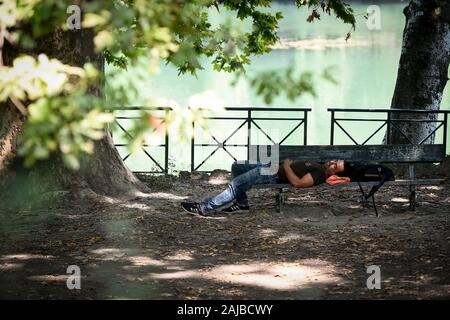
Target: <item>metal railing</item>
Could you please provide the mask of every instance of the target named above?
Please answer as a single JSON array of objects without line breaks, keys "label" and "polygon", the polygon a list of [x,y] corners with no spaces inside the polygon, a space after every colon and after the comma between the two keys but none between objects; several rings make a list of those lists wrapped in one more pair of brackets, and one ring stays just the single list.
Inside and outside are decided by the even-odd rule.
[{"label": "metal railing", "polygon": [[[164,143],[155,145],[143,144],[141,149],[144,153],[152,162],[156,166],[157,170],[141,171],[133,171],[136,173],[162,173],[167,174],[169,167],[169,138],[167,130],[167,126],[165,126],[164,133]],[[133,106],[123,107],[112,108],[111,111],[162,111],[165,115],[154,118],[161,120],[161,124],[164,124],[168,114],[173,109],[169,107],[155,107]],[[142,118],[138,116],[126,116],[120,115],[115,118],[114,124],[130,139],[134,138],[128,130],[121,124],[121,120],[137,120]],[[164,149],[164,164],[156,160],[144,147],[156,147]],[[122,147],[126,147],[128,144],[119,143],[115,143],[115,148]],[[127,153],[127,155],[121,159],[125,162],[131,155],[131,153]],[[153,128],[153,132],[155,132],[157,128]],[[111,130],[110,130],[111,137],[113,134]]]},{"label": "metal railing", "polygon": [[[234,161],[238,161],[227,148],[227,146],[234,147],[241,147],[247,149],[247,160],[250,160],[251,133],[252,128],[256,128],[258,130],[269,140],[274,144],[280,145],[283,143],[295,132],[303,125],[303,139],[300,143],[307,146],[307,135],[308,113],[312,110],[309,108],[277,108],[255,107],[230,107],[224,109],[227,111],[233,111],[245,113],[245,116],[223,117],[225,116],[204,117],[205,120],[221,120],[225,121],[234,120],[234,121],[238,120],[242,121],[233,131],[228,137],[221,141],[208,130],[206,128],[202,127],[211,137],[214,143],[196,143],[194,135],[191,140],[191,171],[198,171],[218,150],[223,149]],[[262,120],[281,121],[295,121],[297,122],[294,128],[278,142],[275,142],[261,127],[257,122]],[[258,112],[296,112],[301,113],[299,117],[292,118],[255,116],[253,115]],[[230,139],[245,125],[247,129],[246,144],[227,144]],[[195,155],[197,147],[215,147],[215,149],[204,159],[197,165],[195,163]],[[192,127],[195,133],[197,121],[192,121]]]},{"label": "metal railing", "polygon": [[[191,138],[190,171],[199,171],[212,156],[219,150],[224,150],[234,161],[238,160],[227,147],[237,147],[246,148],[248,161],[250,157],[252,139],[252,128],[261,133],[274,145],[281,145],[303,126],[302,130],[303,136],[296,140],[296,145],[308,145],[308,113],[312,110],[308,108],[277,108],[255,107],[231,107],[224,110],[237,113],[237,116],[204,116],[203,120],[241,121],[225,139],[220,139],[211,131],[202,125],[198,128],[199,122],[194,120],[191,125],[195,134],[195,128],[204,130],[213,141],[209,143],[202,143],[195,139],[195,135]],[[447,141],[448,117],[450,110],[438,110],[434,111],[422,110],[375,109],[327,108],[331,115],[330,146],[335,144],[337,129],[341,130],[355,145],[364,145],[368,143],[381,131],[385,128],[385,142],[390,143],[393,130],[397,130],[406,139],[413,143],[400,127],[400,123],[404,122],[419,123],[424,122],[435,123],[435,127],[423,140],[416,144],[423,144],[441,128],[443,135],[443,143],[446,147]],[[164,137],[164,143],[153,145],[143,144],[142,149],[143,153],[151,160],[157,170],[133,171],[137,173],[168,173],[169,167],[169,135],[165,126]],[[295,121],[294,127],[277,142],[266,132],[257,121],[275,121],[280,122]],[[363,141],[357,141],[357,138],[353,137],[346,128],[345,122],[380,122],[379,126]],[[163,124],[168,114],[173,110],[169,107],[151,107],[131,106],[110,109],[116,111],[158,111],[164,114],[157,117]],[[116,117],[115,124],[128,138],[133,139],[132,135],[121,122],[122,121],[142,119],[140,116],[120,115]],[[397,115],[402,114],[434,114],[436,119],[399,119]],[[213,151],[196,165],[196,152],[198,148],[214,147]],[[246,128],[245,143],[235,144],[229,142],[241,128]],[[164,156],[163,160],[158,161],[145,147],[156,147],[164,149]],[[274,117],[256,115],[261,112],[296,113],[295,117],[282,117],[278,115]],[[386,116],[362,117],[362,113],[383,114]],[[126,147],[126,143],[115,143],[115,147]],[[132,155],[128,152],[123,158],[125,162]],[[355,112],[357,116],[347,116]],[[339,115],[347,112],[346,116]],[[202,172],[210,172],[205,170]]]},{"label": "metal railing", "polygon": [[[448,116],[450,110],[424,110],[402,109],[360,109],[338,108],[327,108],[331,115],[330,145],[334,145],[335,141],[335,129],[336,125],[355,145],[364,145],[370,141],[373,137],[385,127],[386,127],[386,134],[385,139],[387,144],[391,144],[391,136],[394,131],[397,131],[401,136],[405,138],[408,143],[422,145],[442,128],[443,134],[443,145],[446,146],[447,142],[447,134]],[[367,138],[360,144],[345,128],[343,122],[381,122],[381,125]],[[401,128],[401,123],[434,123],[436,127],[424,138],[417,143],[413,142]],[[404,118],[405,119],[396,118],[401,114],[433,115],[436,119],[418,119]],[[385,114],[385,118],[367,118],[361,117],[361,113],[378,113]],[[358,118],[346,117],[345,118],[336,116],[340,113],[358,113]],[[442,119],[438,119],[440,115],[442,115]]]}]

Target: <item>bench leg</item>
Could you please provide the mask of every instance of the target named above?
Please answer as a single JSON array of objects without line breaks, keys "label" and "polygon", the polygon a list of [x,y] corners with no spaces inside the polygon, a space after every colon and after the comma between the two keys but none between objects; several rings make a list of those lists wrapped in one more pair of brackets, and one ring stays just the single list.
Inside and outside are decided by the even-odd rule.
[{"label": "bench leg", "polygon": [[[361,201],[363,206],[368,206],[369,204],[369,199],[365,193],[363,189],[361,184],[358,182],[359,187],[361,194]],[[374,195],[373,193],[370,198],[372,198],[372,202],[373,206],[376,216],[377,217],[379,217],[379,214],[376,205]]]},{"label": "bench leg", "polygon": [[283,194],[283,189],[279,188],[281,189],[278,189],[278,192],[276,196],[276,211],[277,213],[281,213],[282,212]]},{"label": "bench leg", "polygon": [[[410,204],[410,210],[415,211],[416,203],[416,189],[415,185],[411,185],[409,186],[410,194],[410,198],[409,196]],[[409,178],[413,180],[415,179],[415,171],[414,164],[410,164],[409,167]]]},{"label": "bench leg", "polygon": [[367,206],[369,203],[367,197],[366,199],[366,195],[360,183],[358,181],[358,185],[361,193],[361,203],[363,206]]},{"label": "bench leg", "polygon": [[376,205],[374,196],[373,194],[371,198],[372,198],[373,207],[376,214],[376,217],[379,217],[379,215]]},{"label": "bench leg", "polygon": [[416,190],[415,186],[411,185],[410,186],[409,188],[410,192],[409,200],[410,202],[410,210],[415,211],[416,205]]}]

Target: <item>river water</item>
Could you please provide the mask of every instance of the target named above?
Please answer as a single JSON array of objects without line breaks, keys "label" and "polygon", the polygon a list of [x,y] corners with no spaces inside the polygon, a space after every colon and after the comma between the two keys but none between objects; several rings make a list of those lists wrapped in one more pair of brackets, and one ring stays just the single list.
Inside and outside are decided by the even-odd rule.
[{"label": "river water", "polygon": [[[380,28],[370,29],[362,16],[367,10],[368,4],[354,4],[353,8],[358,15],[356,30],[349,41],[345,42],[345,37],[350,28],[335,18],[322,14],[321,20],[313,23],[306,22],[307,11],[291,5],[275,4],[271,10],[283,12],[284,18],[280,25],[279,33],[281,40],[272,52],[253,59],[246,72],[251,76],[263,71],[278,70],[291,66],[298,72],[312,71],[315,75],[314,86],[318,96],[304,95],[292,102],[283,95],[275,99],[270,107],[292,107],[313,109],[308,116],[308,144],[330,144],[330,107],[351,108],[389,108],[393,93],[401,48],[404,19],[402,12],[407,3],[380,4]],[[133,105],[145,105],[150,97],[162,99],[168,103],[183,108],[199,99],[224,106],[265,106],[264,102],[251,87],[248,80],[242,79],[235,85],[230,85],[235,76],[214,72],[206,60],[202,62],[206,68],[195,77],[191,75],[179,75],[175,67],[162,65],[159,75],[147,75],[144,68],[131,68],[121,77],[121,81],[132,83],[138,88],[138,94],[132,97]],[[170,138],[170,162],[178,170],[190,170],[190,141],[176,141]],[[256,121],[264,131],[279,141],[296,125],[295,121],[262,121]],[[209,128],[218,141],[224,141],[244,120],[215,120],[209,122]],[[361,144],[381,123],[367,123],[347,123],[344,128]],[[147,171],[155,167],[151,159],[143,152],[138,152],[127,158],[126,163],[133,171]],[[218,150],[200,169],[228,168],[233,159],[223,150]],[[216,147],[196,148],[196,166],[209,155]],[[246,125],[227,142],[238,145],[246,142]],[[237,160],[246,158],[246,148],[229,146],[228,150]],[[163,149],[156,147],[146,147],[147,152],[163,164]],[[260,112],[253,115],[264,117],[296,117],[298,113],[278,113]],[[304,141],[301,127],[284,144],[300,144]],[[330,66],[338,85],[321,78],[320,73]],[[203,143],[214,142],[209,134],[197,128],[196,140]],[[336,129],[335,144],[350,144],[351,140],[347,138],[341,130]],[[450,110],[450,90],[447,85],[441,108]],[[261,132],[254,132],[252,142],[263,144],[269,143]],[[226,19],[227,13],[222,10],[220,15],[212,11],[213,20],[218,22]],[[369,143],[380,143],[384,133],[382,129]],[[127,153],[126,148],[119,147],[119,151],[124,157]],[[386,117],[382,114],[364,114],[370,117]],[[245,113],[227,113],[233,116],[245,116]],[[122,124],[126,129],[131,124],[123,119]],[[120,143],[121,139],[115,134],[115,142]],[[156,138],[154,142],[159,143],[164,140]],[[442,134],[438,134],[437,140],[442,140]]]}]

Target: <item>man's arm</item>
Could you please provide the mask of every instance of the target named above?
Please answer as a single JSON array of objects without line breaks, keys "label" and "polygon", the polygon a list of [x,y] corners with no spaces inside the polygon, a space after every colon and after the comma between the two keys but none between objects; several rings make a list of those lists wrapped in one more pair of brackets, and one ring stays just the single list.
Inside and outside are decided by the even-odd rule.
[{"label": "man's arm", "polygon": [[311,174],[309,173],[300,178],[296,175],[295,174],[291,167],[291,165],[293,161],[291,160],[285,160],[283,163],[284,168],[286,176],[291,185],[295,188],[306,188],[314,186],[314,180]]}]

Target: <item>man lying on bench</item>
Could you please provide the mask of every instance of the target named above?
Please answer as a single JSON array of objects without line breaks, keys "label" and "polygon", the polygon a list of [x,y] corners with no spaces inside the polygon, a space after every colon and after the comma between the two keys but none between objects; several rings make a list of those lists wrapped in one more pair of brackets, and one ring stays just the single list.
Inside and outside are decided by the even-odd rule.
[{"label": "man lying on bench", "polygon": [[246,192],[254,185],[261,184],[289,183],[296,188],[308,188],[325,182],[328,177],[344,172],[344,160],[332,160],[327,162],[323,165],[316,163],[297,161],[286,159],[278,166],[272,167],[270,163],[266,164],[258,163],[252,164],[247,161],[243,162],[234,162],[231,168],[232,180],[223,192],[199,203],[195,202],[182,202],[181,205],[184,210],[190,213],[205,215],[210,212],[220,209],[228,205],[222,212],[228,213],[249,210],[249,205]]}]

